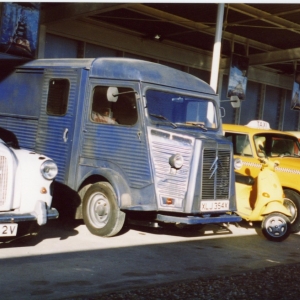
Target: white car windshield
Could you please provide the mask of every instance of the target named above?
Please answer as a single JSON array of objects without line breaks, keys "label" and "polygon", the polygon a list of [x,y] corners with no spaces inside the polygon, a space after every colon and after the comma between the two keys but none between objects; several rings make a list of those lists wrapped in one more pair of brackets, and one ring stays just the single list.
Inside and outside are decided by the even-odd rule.
[{"label": "white car windshield", "polygon": [[153,90],[148,90],[146,94],[148,114],[149,114],[151,120],[155,122],[163,122],[174,127],[181,126],[190,126],[199,127],[204,130],[217,128],[218,126],[216,114],[216,110],[214,102],[209,100],[193,97]]}]

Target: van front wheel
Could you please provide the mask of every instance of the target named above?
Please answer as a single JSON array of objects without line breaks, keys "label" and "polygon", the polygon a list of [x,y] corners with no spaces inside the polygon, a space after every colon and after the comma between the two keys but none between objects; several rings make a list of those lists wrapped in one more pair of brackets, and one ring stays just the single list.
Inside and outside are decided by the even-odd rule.
[{"label": "van front wheel", "polygon": [[86,192],[83,201],[83,218],[86,225],[90,232],[95,235],[105,237],[110,237],[116,235],[122,228],[124,224],[125,220],[125,213],[120,210],[117,204],[117,199],[114,191],[112,187],[109,183],[105,182],[99,182],[90,186]]}]

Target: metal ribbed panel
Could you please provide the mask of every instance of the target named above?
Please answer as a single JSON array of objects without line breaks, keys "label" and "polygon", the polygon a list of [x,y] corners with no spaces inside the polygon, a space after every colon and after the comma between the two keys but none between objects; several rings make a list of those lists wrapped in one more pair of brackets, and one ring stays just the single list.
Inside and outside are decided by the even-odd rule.
[{"label": "metal ribbed panel", "polygon": [[[155,169],[156,175],[158,179],[158,193],[163,196],[171,196],[177,198],[184,199],[187,187],[187,182],[189,171],[189,163],[191,151],[186,149],[181,149],[178,147],[164,147],[164,145],[157,143],[153,143],[152,147],[153,153],[153,158]],[[183,156],[184,160],[184,166],[178,171],[174,175],[170,173],[170,169],[169,160],[170,156],[175,153],[179,153]]]},{"label": "metal ribbed panel", "polygon": [[[68,158],[70,154],[70,141],[72,138],[74,119],[75,103],[77,88],[77,83],[78,75],[75,69],[56,69],[55,71],[49,70],[45,70],[43,90],[41,105],[41,111],[38,128],[38,135],[36,145],[36,151],[44,154],[52,158],[58,165],[59,172],[56,178],[59,182],[64,182],[66,173],[68,170]],[[50,80],[54,78],[67,78],[70,82],[70,86],[68,103],[67,114],[62,116],[54,116],[46,114],[47,110],[48,88]],[[63,142],[64,129],[68,129],[69,135],[69,139],[67,143]]]},{"label": "metal ribbed panel", "polygon": [[[204,149],[203,156],[202,191],[202,199],[207,200],[215,200],[228,199],[229,195],[230,166],[230,150]],[[214,172],[216,158],[218,158],[216,171]]]},{"label": "metal ribbed panel", "polygon": [[134,188],[142,188],[149,184],[151,179],[149,162],[149,158],[147,154],[147,149],[144,141],[141,141],[138,136],[138,130],[136,127],[114,126],[110,126],[106,124],[96,124],[90,123],[86,125],[86,132],[84,136],[82,152],[83,157],[110,162],[120,168],[125,175],[127,180],[130,182],[130,186]]},{"label": "metal ribbed panel", "polygon": [[[154,166],[158,192],[159,196],[177,198],[181,200],[185,198],[187,188],[189,172],[190,162],[192,154],[192,145],[186,146],[174,145],[167,140],[164,142],[153,141],[151,145],[151,149]],[[184,163],[182,168],[173,173],[172,174],[169,162],[169,158],[176,153],[183,155]]]},{"label": "metal ribbed panel", "polygon": [[7,117],[2,116],[0,119],[0,127],[2,127],[14,133],[16,136],[19,142],[20,147],[23,148],[30,149],[34,149],[35,145],[35,141],[37,130],[38,124],[38,120],[15,118],[17,117]]},{"label": "metal ribbed panel", "polygon": [[0,206],[4,205],[5,203],[7,192],[7,188],[8,172],[8,168],[7,161],[6,157],[2,156],[0,156]]}]

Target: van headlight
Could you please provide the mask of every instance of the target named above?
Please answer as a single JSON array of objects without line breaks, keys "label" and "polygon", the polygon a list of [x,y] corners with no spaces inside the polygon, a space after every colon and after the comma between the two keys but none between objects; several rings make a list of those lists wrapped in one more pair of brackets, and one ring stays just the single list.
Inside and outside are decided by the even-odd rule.
[{"label": "van headlight", "polygon": [[55,178],[58,172],[58,168],[55,162],[51,160],[46,160],[48,161],[43,162],[40,168],[42,176],[46,179],[49,180],[51,180]]},{"label": "van headlight", "polygon": [[169,164],[170,164],[172,168],[179,169],[183,166],[184,160],[181,154],[176,154],[172,155],[169,159]]}]

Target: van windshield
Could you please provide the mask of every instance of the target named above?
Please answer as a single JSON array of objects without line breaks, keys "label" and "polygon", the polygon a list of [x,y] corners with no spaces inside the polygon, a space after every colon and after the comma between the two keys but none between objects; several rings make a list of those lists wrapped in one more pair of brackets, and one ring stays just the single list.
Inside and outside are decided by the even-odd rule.
[{"label": "van windshield", "polygon": [[205,130],[210,129],[214,129],[218,127],[215,105],[213,101],[194,97],[154,90],[148,90],[146,93],[147,106],[149,118],[154,122],[164,122],[165,124],[169,124],[174,127],[181,126],[181,125],[199,127]]}]

